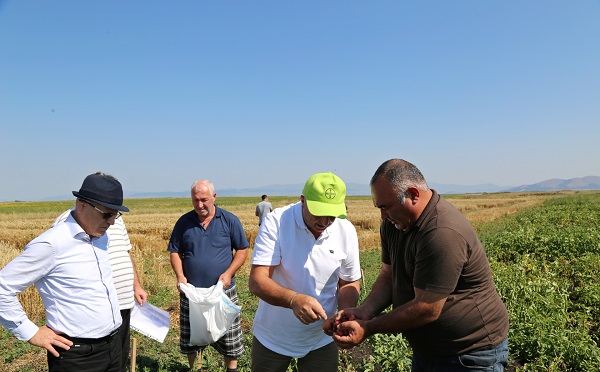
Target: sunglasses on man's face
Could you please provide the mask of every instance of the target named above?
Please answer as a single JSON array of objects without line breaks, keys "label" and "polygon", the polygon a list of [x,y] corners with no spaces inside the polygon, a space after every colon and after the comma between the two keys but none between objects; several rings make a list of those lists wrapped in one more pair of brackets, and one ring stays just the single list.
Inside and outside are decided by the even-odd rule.
[{"label": "sunglasses on man's face", "polygon": [[82,199],[81,198],[82,201],[91,206],[98,212],[101,214],[104,220],[108,220],[114,217],[116,219],[120,218],[122,214],[120,214],[122,213],[117,211],[116,213],[106,212],[103,211],[98,208],[86,200]]}]

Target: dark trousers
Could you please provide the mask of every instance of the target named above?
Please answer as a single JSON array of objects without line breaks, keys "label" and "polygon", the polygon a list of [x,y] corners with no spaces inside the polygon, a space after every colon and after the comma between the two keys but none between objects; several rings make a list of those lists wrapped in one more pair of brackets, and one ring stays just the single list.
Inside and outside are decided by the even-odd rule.
[{"label": "dark trousers", "polygon": [[128,364],[128,360],[130,352],[130,320],[131,308],[126,310],[121,310],[122,324],[119,330],[119,334],[120,342],[122,350],[121,361],[121,371],[126,371]]},{"label": "dark trousers", "polygon": [[450,357],[433,357],[423,356],[413,353],[412,364],[412,372],[435,372],[439,371],[450,372],[465,372],[478,371],[501,372],[507,367],[508,361],[508,337],[496,347],[486,350],[481,350]]},{"label": "dark trousers", "polygon": [[[323,372],[337,372],[338,368],[338,347],[333,342],[320,348],[312,351],[302,358],[298,358],[298,372],[312,372],[316,371]],[[287,356],[274,352],[263,345],[253,336],[251,356],[252,362],[251,370],[254,372],[284,372],[288,370],[292,357]]]},{"label": "dark trousers", "polygon": [[120,340],[118,333],[112,337],[98,342],[80,342],[76,339],[72,339],[73,344],[68,351],[55,346],[55,348],[59,353],[59,357],[56,357],[47,351],[47,357],[49,372],[121,372],[121,361],[122,350]]}]

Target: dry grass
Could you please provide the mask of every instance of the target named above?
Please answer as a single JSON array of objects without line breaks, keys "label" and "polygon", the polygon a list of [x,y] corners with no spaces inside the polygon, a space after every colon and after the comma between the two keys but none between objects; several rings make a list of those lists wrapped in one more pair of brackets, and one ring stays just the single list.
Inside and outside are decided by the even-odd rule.
[{"label": "dry grass", "polygon": [[[140,279],[149,293],[157,293],[164,290],[175,289],[175,281],[166,251],[172,228],[179,217],[192,208],[187,199],[138,199],[129,201],[131,212],[124,216],[133,247],[132,254],[135,261]],[[56,216],[70,206],[70,202],[55,202],[53,203],[27,203],[19,212],[19,203],[0,203],[0,263],[2,267],[20,253],[26,244],[49,227]],[[565,193],[536,193],[514,194],[503,193],[501,194],[486,194],[450,195],[447,199],[464,213],[473,224],[493,221],[506,215],[541,204],[548,197]],[[350,197],[348,201],[348,218],[356,227],[361,249],[377,249],[379,245],[379,231],[380,215],[369,197]],[[222,206],[239,217],[244,227],[248,240],[252,247],[258,231],[257,219],[254,214],[255,198],[221,198]],[[35,289],[30,288],[19,296],[30,318],[36,321],[43,320],[43,306]],[[275,208],[296,202],[299,198],[291,197],[272,197],[271,201]],[[249,273],[249,266],[248,260],[242,269],[242,273]]]},{"label": "dry grass", "polygon": [[25,371],[30,372],[43,372],[48,370],[47,363],[47,357],[46,350],[41,348],[37,348],[37,350],[33,352],[25,354],[24,356],[14,361],[8,365],[0,365],[0,371],[5,372],[21,372]]},{"label": "dry grass", "polygon": [[507,215],[513,214],[521,210],[535,207],[541,205],[551,195],[542,193],[510,194],[502,193],[504,194],[470,194],[465,196],[457,197],[450,196],[448,200],[463,213],[472,224],[486,223],[494,221]]},{"label": "dry grass", "polygon": [[[188,199],[134,199],[125,201],[132,211],[124,216],[133,247],[132,253],[141,282],[150,294],[166,293],[167,303],[161,306],[169,311],[173,327],[178,328],[179,303],[176,296],[175,279],[170,266],[169,255],[166,251],[172,228],[179,217],[192,208]],[[71,206],[72,202],[23,203],[0,203],[0,268],[19,254],[28,242],[47,229],[58,215]],[[490,222],[525,209],[535,207],[551,197],[575,193],[573,192],[562,192],[558,193],[515,193],[448,195],[447,199],[466,215],[473,225]],[[361,250],[379,249],[379,233],[380,215],[369,197],[351,197],[347,199],[348,211],[348,219],[356,226]],[[257,218],[254,214],[254,208],[258,198],[222,198],[217,200],[222,207],[237,215],[243,224],[251,249],[258,231]],[[18,296],[29,317],[36,322],[44,322],[44,309],[37,291],[32,286]],[[45,366],[45,351],[35,348],[7,366],[0,366],[0,370],[19,371],[24,366]],[[298,197],[269,197],[275,208],[298,201]],[[243,275],[249,273],[250,265],[248,259],[239,272]]]}]

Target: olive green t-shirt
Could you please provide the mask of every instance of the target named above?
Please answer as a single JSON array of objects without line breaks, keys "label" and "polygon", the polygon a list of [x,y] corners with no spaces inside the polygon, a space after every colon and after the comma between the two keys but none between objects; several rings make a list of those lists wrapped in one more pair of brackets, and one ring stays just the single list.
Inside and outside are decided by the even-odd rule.
[{"label": "olive green t-shirt", "polygon": [[412,227],[406,232],[396,229],[393,224],[386,220],[381,224],[382,262],[392,266],[393,280],[393,308],[397,307],[414,299],[414,287],[448,295],[440,317],[434,322],[402,332],[418,355],[441,356],[459,355],[468,352],[494,348],[507,337],[509,324],[507,311],[495,288],[487,257],[479,240],[472,226],[462,213],[433,190],[433,195],[426,208]]}]

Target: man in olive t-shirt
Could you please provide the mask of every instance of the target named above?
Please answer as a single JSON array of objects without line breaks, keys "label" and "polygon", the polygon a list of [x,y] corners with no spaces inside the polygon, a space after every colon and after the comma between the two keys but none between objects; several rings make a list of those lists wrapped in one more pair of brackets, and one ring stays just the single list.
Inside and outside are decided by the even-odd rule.
[{"label": "man in olive t-shirt", "polygon": [[[494,371],[502,371],[508,362],[508,313],[495,288],[489,264],[482,246],[473,228],[460,211],[428,187],[420,171],[411,163],[398,159],[391,159],[381,165],[370,180],[374,205],[380,210],[383,221],[381,226],[382,268],[369,295],[359,307],[342,310],[323,324],[324,331],[332,336],[339,347],[348,348],[356,345],[375,333],[404,333],[413,350],[412,371],[466,371],[475,368],[489,368]],[[391,304],[394,310],[380,315]]]}]

